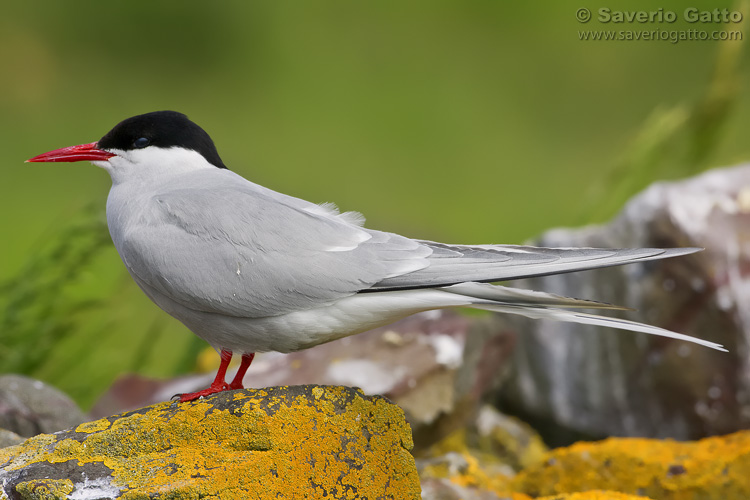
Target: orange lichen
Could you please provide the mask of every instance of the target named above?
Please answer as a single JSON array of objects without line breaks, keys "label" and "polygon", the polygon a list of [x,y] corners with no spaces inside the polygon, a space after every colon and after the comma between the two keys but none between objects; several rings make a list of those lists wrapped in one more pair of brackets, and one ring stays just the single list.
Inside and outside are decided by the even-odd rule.
[{"label": "orange lichen", "polygon": [[649,500],[647,497],[630,495],[617,492],[600,490],[589,491],[535,498],[538,500]]},{"label": "orange lichen", "polygon": [[715,499],[725,500],[750,498],[750,432],[745,431],[721,437],[713,437],[694,442],[681,442],[640,439],[613,438],[593,443],[580,443],[550,452],[543,463],[524,469],[513,482],[514,489],[536,496],[600,489],[670,500]]},{"label": "orange lichen", "polygon": [[122,498],[133,500],[168,493],[172,499],[203,498],[374,498],[419,499],[420,489],[413,459],[408,450],[412,447],[410,429],[400,409],[383,398],[370,398],[350,388],[301,386],[292,391],[277,388],[229,393],[185,404],[163,403],[118,417],[109,417],[54,436],[43,435],[32,438],[18,446],[0,451],[0,471],[17,470],[39,462],[53,464],[77,460],[79,467],[94,464],[110,469],[111,485],[121,490]]}]

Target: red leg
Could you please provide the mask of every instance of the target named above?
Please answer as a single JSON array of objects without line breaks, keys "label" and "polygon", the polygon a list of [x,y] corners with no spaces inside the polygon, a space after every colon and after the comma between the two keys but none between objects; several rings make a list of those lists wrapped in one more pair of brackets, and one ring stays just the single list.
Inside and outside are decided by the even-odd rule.
[{"label": "red leg", "polygon": [[254,359],[255,353],[251,353],[247,354],[243,354],[241,359],[241,363],[235,376],[231,383],[228,385],[229,389],[241,389],[244,387],[242,382],[245,374]]},{"label": "red leg", "polygon": [[[180,402],[192,401],[201,397],[205,396],[226,390],[228,390],[230,387],[225,381],[226,372],[232,357],[232,352],[224,349],[223,348],[220,354],[221,362],[215,378],[212,384],[206,389],[197,392],[181,394],[180,397]],[[243,364],[244,362],[244,355],[243,357]]]}]

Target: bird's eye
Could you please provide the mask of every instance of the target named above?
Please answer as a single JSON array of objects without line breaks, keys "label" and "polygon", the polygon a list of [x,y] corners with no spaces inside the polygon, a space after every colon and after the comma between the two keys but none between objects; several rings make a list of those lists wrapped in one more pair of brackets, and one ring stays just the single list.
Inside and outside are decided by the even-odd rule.
[{"label": "bird's eye", "polygon": [[133,142],[133,146],[138,149],[144,148],[148,146],[151,142],[149,138],[144,137],[140,137]]}]

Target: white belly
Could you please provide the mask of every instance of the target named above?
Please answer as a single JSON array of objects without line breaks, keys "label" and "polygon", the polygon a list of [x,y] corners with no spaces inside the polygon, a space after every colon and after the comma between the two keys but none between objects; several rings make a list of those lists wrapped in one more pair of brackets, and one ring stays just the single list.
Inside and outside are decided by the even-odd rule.
[{"label": "white belly", "polygon": [[139,283],[144,292],[161,308],[184,324],[192,331],[217,349],[227,349],[234,352],[293,352],[385,325],[412,314],[432,309],[470,305],[470,301],[465,297],[435,289],[413,290],[356,294],[326,306],[275,316],[256,318],[247,318],[197,311],[187,308],[143,284]]}]

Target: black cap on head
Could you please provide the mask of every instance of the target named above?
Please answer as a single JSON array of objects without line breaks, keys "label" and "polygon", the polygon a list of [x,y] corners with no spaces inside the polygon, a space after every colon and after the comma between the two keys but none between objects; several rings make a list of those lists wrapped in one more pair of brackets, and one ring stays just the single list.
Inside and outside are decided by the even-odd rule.
[{"label": "black cap on head", "polygon": [[227,168],[223,163],[210,136],[200,127],[188,119],[186,115],[173,111],[158,111],[135,116],[122,121],[118,124],[98,141],[97,147],[101,149],[112,149],[128,150],[141,149],[151,145],[163,148],[178,147],[198,152],[210,163],[219,168]]}]

